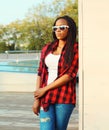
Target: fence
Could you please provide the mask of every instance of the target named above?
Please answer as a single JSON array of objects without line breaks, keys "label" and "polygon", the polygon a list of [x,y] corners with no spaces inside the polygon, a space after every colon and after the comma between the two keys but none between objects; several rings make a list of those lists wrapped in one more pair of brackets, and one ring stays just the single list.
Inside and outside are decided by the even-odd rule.
[{"label": "fence", "polygon": [[32,50],[30,51],[5,51],[5,53],[1,53],[0,56],[0,61],[11,60],[19,61],[20,60],[39,60],[40,55],[40,51],[38,50]]}]

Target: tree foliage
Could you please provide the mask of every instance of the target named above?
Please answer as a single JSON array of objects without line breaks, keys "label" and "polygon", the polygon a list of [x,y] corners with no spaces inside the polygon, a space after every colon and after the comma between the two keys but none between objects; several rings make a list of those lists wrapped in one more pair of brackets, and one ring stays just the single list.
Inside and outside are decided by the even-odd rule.
[{"label": "tree foliage", "polygon": [[[1,52],[5,51],[6,50],[10,50],[10,48],[8,47],[4,47],[7,45],[5,45],[7,41],[10,42],[10,40],[13,40],[15,44],[14,49],[15,50],[22,50],[20,49],[27,50],[40,50],[44,44],[45,44],[52,41],[52,26],[54,21],[58,16],[67,15],[71,16],[75,21],[77,25],[77,29],[78,27],[78,1],[76,0],[75,1],[71,0],[54,0],[49,3],[43,3],[37,6],[35,6],[29,9],[26,15],[26,19],[14,21],[8,25],[5,26],[5,28],[2,24],[0,27],[0,48],[2,51]],[[7,34],[7,36],[8,37],[4,39],[4,36],[5,38]],[[8,36],[11,36],[10,39]],[[2,49],[1,48],[2,45]]]}]

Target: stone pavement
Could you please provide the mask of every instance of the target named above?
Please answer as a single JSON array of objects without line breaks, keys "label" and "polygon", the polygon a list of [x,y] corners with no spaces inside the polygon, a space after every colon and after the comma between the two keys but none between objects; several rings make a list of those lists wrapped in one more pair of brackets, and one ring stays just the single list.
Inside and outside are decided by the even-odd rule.
[{"label": "stone pavement", "polygon": [[[31,92],[0,92],[0,130],[39,130],[39,117],[34,114],[33,114],[32,110],[33,98],[33,93]],[[72,115],[71,116],[70,122],[68,126],[68,130],[78,130],[78,102],[77,105]]]}]

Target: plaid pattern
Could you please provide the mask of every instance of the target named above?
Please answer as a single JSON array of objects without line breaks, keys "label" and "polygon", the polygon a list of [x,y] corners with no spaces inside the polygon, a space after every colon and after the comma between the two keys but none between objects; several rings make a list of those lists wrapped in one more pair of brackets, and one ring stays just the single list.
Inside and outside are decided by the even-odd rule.
[{"label": "plaid pattern", "polygon": [[[64,48],[63,48],[60,59],[59,58],[58,69],[58,76],[57,78],[61,77],[62,75],[67,74],[71,77],[72,77],[72,80],[70,81],[66,84],[58,88],[51,90],[48,91],[41,99],[41,106],[45,109],[43,110],[47,111],[49,107],[49,104],[59,103],[66,104],[75,104],[76,102],[76,76],[78,69],[78,45],[76,42],[74,45],[74,57],[72,61],[72,63],[70,67],[67,64],[64,70],[63,66],[64,60],[64,56],[63,56],[65,52]],[[45,45],[45,48],[44,46],[41,52],[41,55],[40,62],[38,70],[38,75],[41,76],[41,86],[39,87],[45,87],[47,84],[48,75],[47,66],[46,66],[44,61],[46,56],[47,55],[55,49],[58,45],[57,41],[56,43],[53,44],[51,49],[49,50],[51,51],[47,51],[48,46],[49,48],[50,43]]]}]

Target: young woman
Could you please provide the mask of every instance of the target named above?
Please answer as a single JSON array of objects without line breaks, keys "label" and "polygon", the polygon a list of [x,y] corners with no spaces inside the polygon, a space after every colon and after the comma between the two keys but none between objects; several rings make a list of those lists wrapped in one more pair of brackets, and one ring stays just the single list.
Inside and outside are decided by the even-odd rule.
[{"label": "young woman", "polygon": [[38,115],[39,113],[40,117],[40,130],[66,130],[69,120],[71,114],[75,106],[76,102],[76,77],[78,69],[78,45],[76,42],[76,25],[74,21],[71,17],[67,16],[62,16],[64,17],[59,17],[56,19],[52,28],[53,30],[53,35],[54,41],[45,45],[42,50],[41,53],[40,64],[39,64],[37,80],[36,90],[34,93],[34,97],[35,99],[33,105],[33,112]]}]

